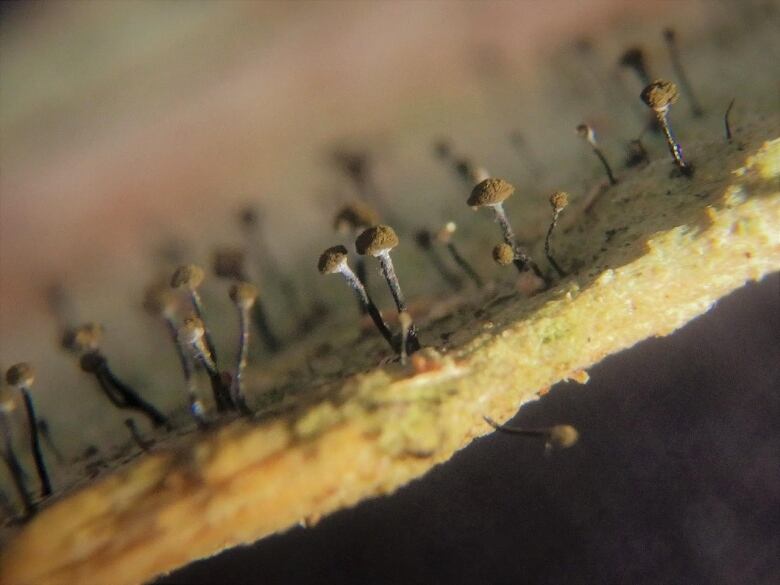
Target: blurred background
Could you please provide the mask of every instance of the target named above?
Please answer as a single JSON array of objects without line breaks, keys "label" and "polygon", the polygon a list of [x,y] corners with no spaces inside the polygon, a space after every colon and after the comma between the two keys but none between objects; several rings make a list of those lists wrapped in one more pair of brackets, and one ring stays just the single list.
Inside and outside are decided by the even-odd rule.
[{"label": "blurred background", "polygon": [[[158,328],[139,308],[148,281],[180,260],[208,263],[213,246],[241,243],[235,215],[247,202],[260,206],[267,229],[267,249],[293,276],[305,302],[340,298],[343,290],[321,285],[313,266],[321,249],[335,243],[330,221],[337,205],[355,198],[354,188],[331,160],[335,148],[369,152],[386,207],[403,235],[420,226],[458,220],[467,250],[490,279],[503,276],[486,261],[489,238],[464,204],[465,188],[432,154],[433,141],[449,136],[458,150],[522,187],[511,213],[523,237],[538,236],[548,212],[545,195],[558,188],[582,198],[602,172],[572,130],[583,120],[595,125],[608,156],[620,162],[626,140],[638,136],[644,121],[636,79],[616,65],[621,52],[634,43],[645,47],[654,73],[670,75],[671,65],[659,31],[673,25],[708,116],[677,126],[682,139],[722,132],[722,111],[739,88],[737,109],[777,112],[778,3],[720,1],[529,0],[514,2],[68,2],[4,3],[0,12],[0,368],[25,359],[39,366],[37,401],[67,453],[114,442],[123,415],[108,411],[93,385],[57,347],[57,327],[46,305],[46,292],[56,282],[66,289],[77,321],[97,320],[106,325],[106,350],[123,375],[167,409],[182,402],[175,359]],[[495,435],[399,494],[340,514],[311,531],[299,530],[192,567],[167,582],[272,582],[333,582],[347,576],[365,582],[544,582],[577,581],[772,582],[779,568],[766,554],[780,545],[767,526],[780,494],[769,470],[778,458],[777,401],[778,283],[775,277],[687,328],[694,332],[644,344],[599,366],[585,389],[564,386],[522,412],[524,422],[572,421],[587,431],[579,449],[545,460],[537,447]],[[412,259],[398,268],[410,296],[441,292],[421,280]],[[217,314],[231,310],[220,284],[206,283],[206,298]],[[521,157],[508,138],[517,129],[531,149]],[[236,335],[232,322],[215,333],[223,343]],[[652,156],[665,156],[662,143],[652,143]],[[414,246],[402,246],[401,259],[415,255]],[[708,492],[714,474],[722,484]]]}]

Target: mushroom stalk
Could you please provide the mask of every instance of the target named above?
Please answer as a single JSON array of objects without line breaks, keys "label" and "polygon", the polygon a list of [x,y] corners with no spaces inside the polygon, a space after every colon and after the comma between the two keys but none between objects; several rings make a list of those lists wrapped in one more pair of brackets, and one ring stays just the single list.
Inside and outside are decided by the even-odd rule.
[{"label": "mushroom stalk", "polygon": [[10,426],[6,412],[0,413],[0,425],[4,444],[3,457],[8,468],[15,487],[23,504],[24,516],[29,518],[35,511],[35,506],[24,482],[24,473],[20,464],[13,450]]},{"label": "mushroom stalk", "polygon": [[338,269],[339,273],[343,275],[348,284],[355,293],[359,301],[371,318],[377,328],[389,344],[395,349],[395,345],[393,341],[393,336],[382,316],[379,310],[368,295],[365,287],[357,276],[348,265],[344,264]]},{"label": "mushroom stalk", "polygon": [[52,491],[50,479],[46,467],[41,449],[39,432],[35,414],[35,410],[29,390],[25,387],[21,387],[20,390],[23,398],[30,434],[31,448],[37,473],[41,484],[41,497],[46,497],[51,495]]},{"label": "mushroom stalk", "polygon": [[[388,284],[399,314],[407,311],[406,303],[402,292],[400,286],[389,251],[385,250],[379,252],[376,256],[379,261],[383,275]],[[407,349],[410,354],[420,349],[420,345],[415,325],[412,322],[408,328],[407,341]]]}]

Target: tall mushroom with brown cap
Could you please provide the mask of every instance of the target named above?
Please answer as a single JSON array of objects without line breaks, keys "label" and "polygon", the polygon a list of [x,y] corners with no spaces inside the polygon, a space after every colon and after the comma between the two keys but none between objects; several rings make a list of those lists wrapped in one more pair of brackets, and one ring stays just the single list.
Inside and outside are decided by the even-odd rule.
[{"label": "tall mushroom with brown cap", "polygon": [[[383,275],[389,287],[399,313],[406,311],[407,307],[394,267],[390,254],[391,250],[399,244],[399,240],[392,227],[385,225],[377,225],[366,230],[359,235],[355,243],[358,254],[373,256],[379,260]],[[420,345],[417,336],[416,328],[412,323],[407,338],[407,349],[410,354],[419,349]]]},{"label": "tall mushroom with brown cap", "polygon": [[233,378],[231,388],[231,395],[233,402],[242,414],[252,414],[246,402],[243,385],[243,374],[247,366],[248,358],[250,331],[250,312],[258,297],[258,288],[249,282],[237,282],[232,285],[229,294],[231,299],[239,311],[240,331],[238,356],[235,376]]},{"label": "tall mushroom with brown cap", "polygon": [[30,364],[22,362],[11,366],[6,373],[6,380],[9,385],[19,390],[22,396],[30,434],[30,446],[41,485],[41,497],[48,497],[52,492],[51,484],[41,449],[38,425],[34,406],[31,395],[31,388],[35,379],[35,372]]},{"label": "tall mushroom with brown cap", "polygon": [[168,287],[157,284],[151,286],[147,289],[143,305],[145,310],[154,317],[159,317],[164,321],[169,337],[174,344],[186,384],[190,413],[200,427],[206,427],[205,415],[203,405],[197,395],[197,391],[194,385],[193,376],[193,367],[189,357],[178,340],[178,333],[175,318],[178,304],[176,296]]},{"label": "tall mushroom with brown cap", "polygon": [[371,317],[375,325],[382,335],[395,351],[392,335],[380,312],[370,297],[364,285],[350,267],[348,263],[348,252],[344,246],[339,245],[326,249],[320,256],[318,262],[318,271],[322,274],[341,274],[355,293],[361,306]]},{"label": "tall mushroom with brown cap", "polygon": [[683,175],[691,176],[694,168],[684,160],[682,149],[673,134],[668,120],[668,113],[671,106],[678,100],[679,94],[677,87],[673,82],[662,80],[656,80],[645,87],[640,95],[643,102],[653,110],[664,133],[669,150],[677,166]]},{"label": "tall mushroom with brown cap", "polygon": [[203,321],[196,316],[193,315],[184,319],[183,324],[179,327],[177,337],[183,348],[188,351],[193,358],[205,368],[210,380],[214,399],[219,412],[229,410],[233,406],[229,393],[225,387],[221,375],[205,341],[206,335],[206,329]]},{"label": "tall mushroom with brown cap", "polygon": [[[200,320],[204,321],[204,315],[203,304],[198,290],[204,280],[205,274],[202,268],[193,264],[179,266],[173,275],[171,279],[171,287],[177,289],[185,290],[191,301],[195,314]],[[217,362],[217,355],[214,343],[208,330],[206,328],[204,334],[206,345],[214,361]]]},{"label": "tall mushroom with brown cap", "polygon": [[513,194],[516,189],[508,182],[499,178],[489,178],[480,182],[473,188],[467,201],[468,205],[475,208],[488,207],[494,211],[495,219],[501,229],[504,241],[514,252],[514,264],[520,273],[529,268],[540,278],[545,280],[543,275],[534,261],[520,248],[508,217],[502,203]]}]

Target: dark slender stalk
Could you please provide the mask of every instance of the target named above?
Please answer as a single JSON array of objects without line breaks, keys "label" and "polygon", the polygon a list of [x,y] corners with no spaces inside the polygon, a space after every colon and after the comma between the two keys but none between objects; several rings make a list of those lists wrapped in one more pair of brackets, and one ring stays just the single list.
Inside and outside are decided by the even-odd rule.
[{"label": "dark slender stalk", "polygon": [[191,288],[190,293],[191,300],[196,315],[200,320],[204,322],[204,341],[215,363],[218,361],[215,345],[208,329],[205,325],[203,306],[200,294],[195,290]]},{"label": "dark slender stalk", "polygon": [[151,446],[152,442],[144,440],[140,433],[134,420],[130,418],[126,418],[124,422],[130,433],[133,440],[137,445],[140,448],[145,452],[148,451]]},{"label": "dark slender stalk", "polygon": [[30,444],[37,472],[41,485],[41,497],[44,498],[52,494],[51,482],[46,467],[41,448],[38,427],[36,420],[34,407],[30,393],[26,388],[21,388],[30,434]]},{"label": "dark slender stalk", "polygon": [[243,415],[250,415],[251,411],[248,406],[245,399],[243,385],[243,374],[248,362],[249,340],[250,336],[249,329],[249,309],[239,309],[240,329],[240,333],[238,359],[235,376],[233,380],[232,393],[232,400],[234,404]]},{"label": "dark slender stalk", "polygon": [[555,212],[553,218],[546,235],[544,247],[545,254],[549,263],[557,272],[560,278],[564,278],[567,274],[559,265],[552,255],[551,253],[550,246],[551,237],[557,223],[559,213]]},{"label": "dark slender stalk", "polygon": [[726,110],[724,117],[725,134],[727,142],[732,143],[732,133],[730,123],[730,115],[736,99],[732,99],[729,104]]},{"label": "dark slender stalk", "polygon": [[266,311],[263,303],[258,300],[253,307],[252,312],[253,322],[260,336],[267,351],[271,353],[275,353],[279,351],[281,347],[281,343],[278,337],[273,330],[270,325]]},{"label": "dark slender stalk", "polygon": [[611,167],[608,162],[606,158],[600,148],[596,147],[592,149],[601,162],[603,166],[608,177],[608,179],[611,185],[616,185],[617,181],[613,174]]},{"label": "dark slender stalk", "polygon": [[[383,275],[390,289],[399,314],[407,311],[406,303],[397,278],[392,260],[388,251],[386,251],[377,255]],[[417,334],[416,326],[412,323],[408,329],[407,342],[407,348],[409,353],[413,353],[420,349],[420,344]]]},{"label": "dark slender stalk", "polygon": [[369,296],[365,287],[352,270],[345,266],[339,270],[355,293],[359,301],[372,319],[375,325],[382,335],[395,351],[396,348],[392,334],[384,320],[379,310]]},{"label": "dark slender stalk", "polygon": [[47,447],[52,453],[60,464],[64,463],[65,459],[62,453],[52,439],[47,421],[41,418],[37,422],[38,429],[43,440]]},{"label": "dark slender stalk", "polygon": [[447,242],[446,246],[452,257],[457,264],[476,285],[479,289],[483,286],[483,282],[481,278],[466,259],[462,256],[453,242]]},{"label": "dark slender stalk", "polygon": [[0,426],[2,430],[4,446],[3,458],[9,470],[12,480],[22,502],[24,513],[24,517],[31,517],[35,512],[35,506],[30,495],[27,490],[24,479],[24,472],[14,452],[8,420],[4,413],[0,413]]},{"label": "dark slender stalk", "polygon": [[668,148],[677,166],[683,174],[689,176],[692,172],[692,168],[688,165],[684,159],[681,146],[680,146],[675,137],[668,122],[668,115],[664,112],[658,114],[657,118],[660,125],[665,136]]},{"label": "dark slender stalk", "polygon": [[147,416],[155,427],[163,426],[170,428],[169,420],[153,406],[142,398],[129,386],[116,377],[108,365],[107,360],[98,349],[82,356],[81,363],[84,370],[95,375],[101,387],[111,402],[119,408],[137,410]]}]

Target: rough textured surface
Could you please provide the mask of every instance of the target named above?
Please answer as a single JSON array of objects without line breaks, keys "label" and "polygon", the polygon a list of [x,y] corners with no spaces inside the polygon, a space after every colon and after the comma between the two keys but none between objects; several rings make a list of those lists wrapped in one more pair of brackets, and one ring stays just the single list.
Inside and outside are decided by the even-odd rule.
[{"label": "rough textured surface", "polygon": [[[756,138],[744,147],[719,143],[696,145],[697,176],[668,179],[671,165],[667,159],[655,162],[590,201],[555,241],[560,257],[574,274],[544,293],[527,300],[513,291],[488,291],[421,325],[423,343],[431,347],[418,353],[406,368],[394,364],[342,376],[346,368],[333,367],[339,375],[307,392],[305,377],[278,402],[288,407],[264,414],[255,422],[237,421],[193,440],[189,435],[54,503],[20,531],[7,546],[2,561],[2,582],[12,584],[71,583],[137,583],[230,546],[251,541],[301,521],[314,522],[321,516],[370,496],[390,493],[490,429],[481,415],[504,421],[521,405],[561,378],[588,379],[583,370],[612,353],[653,335],[666,335],[709,308],[719,298],[748,281],[780,269],[780,139],[763,142],[769,127],[776,137],[776,121],[764,120],[761,128],[742,133]],[[332,357],[337,367],[340,358],[362,350],[356,345]]]}]

